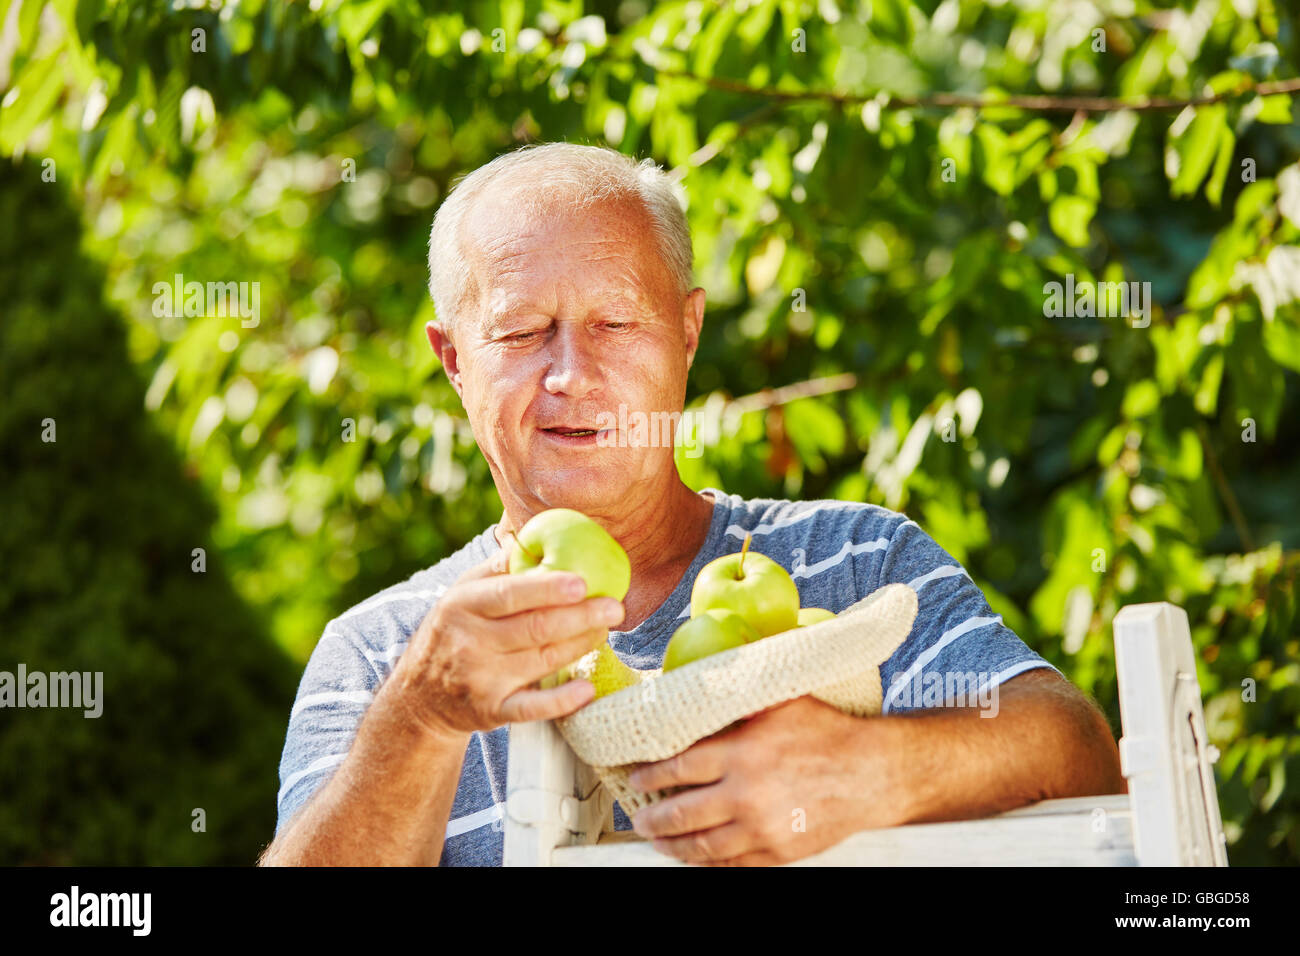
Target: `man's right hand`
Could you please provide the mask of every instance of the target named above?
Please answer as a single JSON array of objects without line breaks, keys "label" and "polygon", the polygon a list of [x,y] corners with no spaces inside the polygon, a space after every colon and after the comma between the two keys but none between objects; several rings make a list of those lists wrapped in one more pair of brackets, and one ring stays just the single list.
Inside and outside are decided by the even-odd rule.
[{"label": "man's right hand", "polygon": [[532,689],[532,685],[599,646],[607,638],[608,628],[624,619],[622,603],[607,597],[584,599],[587,584],[577,573],[536,570],[521,574],[505,574],[505,550],[465,573],[428,612],[393,671],[385,688],[415,722],[437,736],[459,736],[513,722],[551,719],[572,713],[595,697],[590,681],[575,679],[551,690]]}]

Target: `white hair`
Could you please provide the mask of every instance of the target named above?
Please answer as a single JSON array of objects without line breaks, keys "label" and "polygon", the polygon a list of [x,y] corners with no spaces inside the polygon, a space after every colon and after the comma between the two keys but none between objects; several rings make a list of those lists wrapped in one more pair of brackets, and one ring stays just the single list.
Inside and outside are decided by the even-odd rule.
[{"label": "white hair", "polygon": [[544,215],[559,195],[570,208],[586,209],[599,202],[631,198],[639,201],[649,216],[652,235],[679,294],[684,295],[692,288],[693,251],[679,186],[650,158],[639,162],[611,148],[557,142],[529,145],[502,155],[466,175],[456,183],[434,218],[429,241],[429,289],[439,322],[449,329],[456,325],[470,295],[478,291],[461,243],[462,222],[477,199],[491,188],[499,190],[530,215]]}]

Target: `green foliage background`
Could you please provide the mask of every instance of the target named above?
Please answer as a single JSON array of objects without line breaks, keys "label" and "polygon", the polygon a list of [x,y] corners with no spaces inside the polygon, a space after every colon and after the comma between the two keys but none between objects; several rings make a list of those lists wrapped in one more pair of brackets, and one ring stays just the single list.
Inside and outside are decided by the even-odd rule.
[{"label": "green foliage background", "polygon": [[[1232,863],[1300,863],[1300,650],[1296,622],[1300,479],[1300,130],[1290,92],[1268,92],[1297,74],[1300,15],[1276,0],[1201,0],[1177,3],[776,0],[674,3],[499,2],[446,11],[410,0],[224,7],[63,2],[3,4],[15,38],[0,66],[0,149],[53,172],[79,205],[97,289],[77,299],[82,310],[104,296],[126,332],[127,360],[147,386],[142,404],[216,507],[211,532],[220,566],[260,621],[235,638],[264,649],[263,632],[300,666],[331,615],[452,551],[499,515],[500,504],[457,401],[426,344],[425,248],[431,216],[457,176],[529,140],[599,143],[656,160],[680,176],[709,307],[690,397],[717,425],[703,459],[680,459],[685,480],[742,494],[871,501],[908,512],[968,569],[1010,626],[1096,698],[1120,732],[1110,622],[1124,604],[1172,600],[1190,613]],[[1047,318],[1044,284],[1075,279],[1150,282],[1155,301],[1148,328],[1122,318]],[[186,280],[260,282],[261,319],[155,316],[153,285]],[[78,848],[76,828],[23,843],[21,814],[8,813],[0,840],[22,859],[171,858],[174,846],[130,841],[97,854]],[[1026,109],[992,102],[1011,94],[1220,100],[1182,109]],[[108,461],[193,538],[195,515],[165,477],[120,456]],[[6,327],[42,323],[52,307],[11,263],[4,285]],[[7,417],[6,458],[29,459],[45,412],[39,397]],[[10,636],[49,597],[34,583],[5,606],[5,663],[29,651]],[[229,703],[282,735],[288,708],[271,678],[261,692]],[[265,762],[232,782],[240,800],[274,801]],[[108,559],[116,540],[103,529],[83,541],[88,569]],[[764,390],[846,374],[798,399]],[[933,101],[937,91],[986,97],[980,108]],[[34,258],[80,274],[71,256],[38,248]],[[6,470],[6,499],[33,492]],[[21,733],[7,716],[0,747]],[[68,349],[86,346],[68,324]],[[26,237],[33,221],[5,222]],[[359,438],[340,440],[349,417]]]},{"label": "green foliage background", "polygon": [[[0,730],[0,863],[165,865],[246,863],[264,845],[275,822],[276,765],[299,671],[232,588],[210,539],[214,508],[143,410],[144,384],[127,358],[121,318],[103,303],[103,270],[79,251],[80,222],[61,185],[42,183],[36,163],[0,167],[0,221],[24,225],[0,234],[0,287],[6,291],[6,319],[0,326],[0,376],[6,387],[0,411],[0,486],[5,490],[0,511],[0,610],[5,671],[102,672],[97,717],[86,719],[84,709],[3,710]],[[196,548],[203,549],[204,573],[195,573]],[[40,440],[48,426],[55,441]]]}]

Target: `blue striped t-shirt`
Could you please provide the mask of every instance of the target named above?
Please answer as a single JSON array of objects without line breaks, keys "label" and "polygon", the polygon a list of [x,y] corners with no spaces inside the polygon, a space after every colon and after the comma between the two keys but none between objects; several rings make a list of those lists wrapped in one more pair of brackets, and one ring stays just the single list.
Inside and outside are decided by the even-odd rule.
[{"label": "blue striped t-shirt", "polygon": [[[918,592],[919,610],[912,632],[881,669],[885,714],[943,703],[931,690],[943,687],[943,675],[969,675],[987,690],[1025,671],[1051,665],[1028,648],[992,611],[963,568],[914,522],[900,513],[874,505],[827,500],[800,502],[743,498],[707,488],[715,506],[707,539],[674,591],[652,615],[631,631],[610,631],[609,645],[628,665],[642,670],[660,668],[669,637],[689,614],[690,591],[700,568],[713,559],[739,550],[747,531],[753,533],[751,546],[789,570],[800,592],[802,606],[841,611],[885,584],[906,583]],[[498,552],[493,525],[448,558],[350,609],[328,624],[305,669],[291,714],[279,769],[278,833],[328,780],[348,752],[367,707],[431,607],[462,573]],[[448,824],[440,865],[501,865],[509,729],[505,726],[471,734]],[[631,822],[616,803],[614,813],[616,830],[631,829]]]}]

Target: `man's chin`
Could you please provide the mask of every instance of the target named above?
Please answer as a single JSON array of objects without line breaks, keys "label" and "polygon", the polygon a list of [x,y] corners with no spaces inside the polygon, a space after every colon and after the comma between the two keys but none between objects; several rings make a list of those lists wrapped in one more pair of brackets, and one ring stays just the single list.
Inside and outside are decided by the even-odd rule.
[{"label": "man's chin", "polygon": [[619,502],[626,502],[629,489],[627,481],[621,476],[610,475],[606,469],[588,468],[551,469],[541,475],[535,475],[529,489],[534,497],[540,501],[545,508],[569,508],[589,514],[607,512],[612,508],[617,510]]}]

